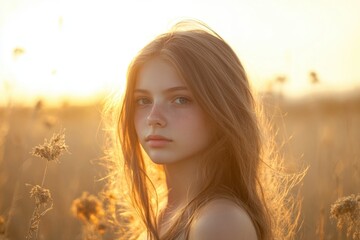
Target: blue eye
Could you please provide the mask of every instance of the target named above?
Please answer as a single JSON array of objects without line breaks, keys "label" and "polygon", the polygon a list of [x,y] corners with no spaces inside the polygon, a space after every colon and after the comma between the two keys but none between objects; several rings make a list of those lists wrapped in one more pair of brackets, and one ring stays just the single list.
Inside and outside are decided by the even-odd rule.
[{"label": "blue eye", "polygon": [[136,100],[136,104],[142,106],[142,105],[151,104],[151,102],[148,98],[142,97],[141,98],[137,98]]},{"label": "blue eye", "polygon": [[177,104],[182,104],[180,105],[185,104],[192,102],[190,100],[184,97],[178,97],[173,101]]}]

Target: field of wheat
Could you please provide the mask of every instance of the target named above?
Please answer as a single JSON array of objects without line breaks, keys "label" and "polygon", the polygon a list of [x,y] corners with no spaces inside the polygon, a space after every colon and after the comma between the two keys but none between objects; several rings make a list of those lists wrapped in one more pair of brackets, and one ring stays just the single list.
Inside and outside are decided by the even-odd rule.
[{"label": "field of wheat", "polygon": [[[104,186],[104,182],[100,180],[106,171],[99,164],[99,160],[103,155],[104,134],[102,128],[101,105],[75,106],[68,104],[55,108],[46,107],[46,102],[39,102],[33,107],[17,107],[13,106],[3,107],[0,111],[0,239],[26,239],[37,202],[29,196],[34,186],[38,185],[51,191],[51,209],[43,215],[36,231],[39,239],[65,240],[90,238],[92,236],[84,236],[82,220],[75,217],[71,209],[74,199],[78,198],[85,192],[96,196]],[[302,202],[301,217],[301,226],[296,239],[352,239],[346,236],[346,226],[341,230],[337,229],[336,219],[330,217],[331,206],[338,198],[360,193],[360,101],[360,94],[347,95],[322,97],[309,97],[294,101],[279,97],[269,97],[268,104],[274,123],[278,129],[277,139],[282,153],[290,170],[309,168],[299,187],[299,198]],[[59,157],[59,161],[50,161],[34,155],[34,147],[44,143],[45,137],[49,142],[53,134],[63,129],[66,141],[66,147]],[[102,229],[103,235],[99,234],[98,239],[112,239],[111,235],[106,233],[106,229]]]}]

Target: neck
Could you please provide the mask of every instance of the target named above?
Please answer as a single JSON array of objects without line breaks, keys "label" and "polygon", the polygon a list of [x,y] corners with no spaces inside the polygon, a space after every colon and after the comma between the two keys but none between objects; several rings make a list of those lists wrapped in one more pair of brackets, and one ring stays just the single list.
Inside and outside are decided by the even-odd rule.
[{"label": "neck", "polygon": [[188,161],[186,160],[175,163],[165,165],[164,168],[166,176],[166,181],[168,192],[168,199],[166,208],[170,210],[180,208],[186,205],[191,199],[195,197],[195,194],[199,191],[200,187],[199,163],[198,159],[192,159]]},{"label": "neck", "polygon": [[158,219],[159,223],[159,229],[160,235],[164,234],[168,230],[171,225],[172,220],[175,215],[193,199],[200,188],[200,181],[198,168],[198,159],[192,159],[188,161],[186,160],[175,163],[168,164],[164,165],[164,169],[166,177],[166,182],[168,193],[167,198],[167,202],[163,209],[161,214]]}]

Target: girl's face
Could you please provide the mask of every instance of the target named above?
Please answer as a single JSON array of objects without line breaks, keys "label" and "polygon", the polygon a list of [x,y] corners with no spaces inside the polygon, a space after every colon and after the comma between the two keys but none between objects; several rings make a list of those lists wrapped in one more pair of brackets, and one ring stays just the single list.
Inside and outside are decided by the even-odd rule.
[{"label": "girl's face", "polygon": [[136,106],[134,120],[136,130],[139,141],[146,152],[153,162],[160,164],[166,164],[173,163],[185,160],[194,160],[201,155],[211,142],[214,131],[204,113],[183,81],[181,80],[172,66],[159,58],[155,58],[146,63],[139,72],[134,91],[134,97]]}]

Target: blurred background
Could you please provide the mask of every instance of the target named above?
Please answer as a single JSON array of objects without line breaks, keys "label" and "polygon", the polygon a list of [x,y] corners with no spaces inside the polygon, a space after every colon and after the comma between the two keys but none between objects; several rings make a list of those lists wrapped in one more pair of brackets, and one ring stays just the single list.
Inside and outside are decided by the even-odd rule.
[{"label": "blurred background", "polygon": [[346,239],[346,233],[336,230],[336,222],[329,217],[330,205],[340,197],[360,192],[360,52],[360,1],[318,0],[288,1],[284,0],[262,1],[229,0],[217,1],[210,0],[154,1],[136,0],[132,1],[38,0],[0,0],[0,214],[6,220],[9,239],[24,239],[33,209],[33,199],[29,199],[29,189],[25,184],[40,184],[46,163],[41,159],[32,156],[29,152],[45,138],[49,139],[53,133],[65,127],[66,140],[70,153],[63,156],[60,164],[49,164],[45,187],[51,189],[54,201],[54,209],[45,216],[40,228],[40,239],[81,239],[81,225],[70,213],[71,202],[85,191],[95,194],[102,188],[103,182],[99,180],[105,171],[96,163],[103,155],[102,106],[107,95],[115,91],[120,93],[124,88],[127,65],[138,50],[157,35],[169,29],[174,23],[185,18],[194,18],[205,22],[223,37],[236,51],[246,70],[254,89],[263,101],[275,124],[279,130],[277,138],[288,167],[293,170],[306,166],[310,168],[301,185],[299,195],[303,202],[301,216],[302,222],[297,239]]}]

